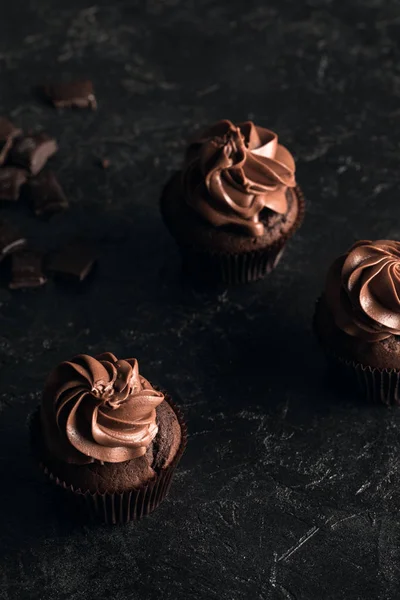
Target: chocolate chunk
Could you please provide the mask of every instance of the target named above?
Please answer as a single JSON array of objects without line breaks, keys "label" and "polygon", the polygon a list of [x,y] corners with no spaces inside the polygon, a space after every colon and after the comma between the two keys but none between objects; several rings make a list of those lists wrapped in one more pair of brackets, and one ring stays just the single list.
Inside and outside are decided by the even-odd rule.
[{"label": "chocolate chunk", "polygon": [[20,236],[19,232],[11,225],[4,221],[0,221],[0,261],[6,256],[23,248],[26,244],[26,239]]},{"label": "chocolate chunk", "polygon": [[10,162],[15,165],[21,166],[27,169],[33,175],[37,175],[44,166],[49,158],[57,152],[58,148],[56,140],[45,133],[41,133],[21,138],[16,141],[9,154]]},{"label": "chocolate chunk", "polygon": [[9,151],[12,145],[14,139],[18,136],[22,134],[22,130],[15,127],[9,120],[4,117],[0,117],[0,165],[3,165],[7,157]]},{"label": "chocolate chunk", "polygon": [[27,178],[26,172],[22,169],[14,167],[4,167],[0,169],[0,200],[4,200],[15,201],[19,198],[21,186],[26,182]]},{"label": "chocolate chunk", "polygon": [[9,289],[16,289],[40,287],[45,284],[47,280],[42,271],[42,257],[39,253],[27,250],[15,253],[11,259],[11,280],[9,284]]},{"label": "chocolate chunk", "polygon": [[93,83],[89,80],[85,80],[81,81],[75,81],[50,85],[44,87],[44,93],[56,108],[68,108],[72,107],[83,108],[91,108],[92,110],[96,110],[97,104],[93,88]]},{"label": "chocolate chunk", "polygon": [[69,280],[81,282],[86,278],[92,269],[96,261],[96,257],[92,247],[76,240],[65,247],[52,258],[49,265],[49,269],[56,275]]},{"label": "chocolate chunk", "polygon": [[28,182],[29,195],[35,215],[40,216],[48,216],[64,210],[68,208],[68,201],[55,175],[52,171],[47,171],[42,173]]}]

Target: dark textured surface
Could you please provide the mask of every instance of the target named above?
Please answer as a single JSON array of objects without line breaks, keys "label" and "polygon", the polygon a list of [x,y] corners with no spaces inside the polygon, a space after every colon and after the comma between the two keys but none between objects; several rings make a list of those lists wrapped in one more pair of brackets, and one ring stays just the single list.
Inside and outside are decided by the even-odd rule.
[{"label": "dark textured surface", "polygon": [[[46,288],[22,294],[0,289],[0,398],[1,540],[0,599],[63,600],[209,599],[228,600],[390,599],[399,597],[400,547],[398,452],[400,414],[393,410],[365,406],[332,390],[324,377],[324,363],[310,332],[311,317],[328,262],[357,238],[400,238],[399,168],[400,98],[399,3],[387,0],[231,2],[167,0],[98,2],[95,6],[85,0],[15,0],[2,6],[0,25],[0,109],[26,128],[39,125],[58,138],[61,151],[51,162],[71,202],[71,210],[47,223],[34,219],[24,205],[0,208],[46,248],[85,231],[90,238],[104,237],[104,253],[96,275],[79,291],[49,284]],[[58,360],[79,352],[112,351],[123,356],[138,356],[145,376],[168,390],[186,412],[192,434],[168,501],[152,516],[135,526],[89,528],[74,524],[65,516],[52,489],[42,482],[28,459],[27,415],[37,404],[45,375]],[[278,269],[267,281],[246,288],[213,292],[193,291],[180,282],[178,255],[159,217],[158,199],[162,184],[180,163],[185,137],[196,125],[227,117],[235,120],[252,119],[275,130],[298,158],[298,178],[309,202],[305,224],[291,243]],[[93,77],[100,110],[58,113],[32,98],[31,86],[62,75]],[[105,173],[95,163],[108,157],[112,164]]]}]

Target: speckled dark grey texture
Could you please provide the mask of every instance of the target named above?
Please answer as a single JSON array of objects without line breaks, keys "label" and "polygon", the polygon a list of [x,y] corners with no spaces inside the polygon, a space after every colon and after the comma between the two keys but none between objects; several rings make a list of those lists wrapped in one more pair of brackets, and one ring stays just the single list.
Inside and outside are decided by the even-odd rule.
[{"label": "speckled dark grey texture", "polygon": [[[0,288],[0,552],[0,598],[6,600],[137,600],[357,600],[398,599],[400,582],[399,453],[400,412],[363,405],[330,389],[324,375],[324,363],[311,333],[311,316],[329,261],[358,238],[400,238],[400,92],[399,3],[394,0],[283,0],[259,1],[173,0],[157,1],[15,0],[3,3],[0,24],[0,113],[10,114],[19,126],[41,126],[60,141],[59,155],[51,161],[71,202],[71,211],[46,223],[34,219],[24,206],[1,209],[47,249],[84,230],[91,239],[105,238],[103,256],[95,278],[78,292],[53,285],[33,292],[15,294]],[[155,514],[133,527],[80,527],[66,517],[52,488],[43,483],[28,459],[28,415],[39,400],[44,377],[53,365],[74,353],[107,351],[139,358],[144,375],[168,390],[187,413],[191,437],[169,499]],[[246,288],[216,292],[194,291],[180,282],[178,254],[159,217],[158,198],[163,183],[179,165],[185,137],[193,127],[219,118],[252,119],[275,130],[298,158],[298,177],[309,204],[304,226],[290,244],[278,269],[267,281]],[[33,98],[30,87],[61,75],[93,77],[100,110],[56,112]],[[112,160],[107,172],[95,165],[100,157]]]}]

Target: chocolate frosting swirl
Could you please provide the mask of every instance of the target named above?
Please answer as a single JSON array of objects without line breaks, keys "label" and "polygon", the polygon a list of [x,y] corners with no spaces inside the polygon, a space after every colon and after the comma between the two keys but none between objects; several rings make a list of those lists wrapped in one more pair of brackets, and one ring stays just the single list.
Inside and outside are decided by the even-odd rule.
[{"label": "chocolate frosting swirl", "polygon": [[336,325],[346,333],[368,342],[375,342],[383,340],[393,335],[400,335],[400,242],[388,240],[360,241],[354,244],[346,254],[335,261],[328,272],[326,287],[326,301],[333,315]]},{"label": "chocolate frosting swirl", "polygon": [[85,464],[95,461],[117,463],[140,457],[146,453],[147,448],[157,434],[158,428],[156,424],[156,407],[164,400],[164,395],[154,389],[146,379],[139,375],[137,359],[118,360],[112,353],[104,353],[94,358],[83,354],[60,364],[49,376],[44,391],[41,412],[44,433],[48,448],[59,458],[67,462],[78,464]]},{"label": "chocolate frosting swirl", "polygon": [[276,134],[249,121],[236,125],[227,120],[222,120],[208,129],[188,147],[183,172],[183,183],[187,203],[207,221],[217,227],[228,225],[237,226],[245,233],[251,236],[262,236],[264,232],[264,225],[260,217],[261,210],[267,209],[282,215],[288,211],[287,188],[296,186],[294,159],[287,149],[278,143],[278,139]]}]

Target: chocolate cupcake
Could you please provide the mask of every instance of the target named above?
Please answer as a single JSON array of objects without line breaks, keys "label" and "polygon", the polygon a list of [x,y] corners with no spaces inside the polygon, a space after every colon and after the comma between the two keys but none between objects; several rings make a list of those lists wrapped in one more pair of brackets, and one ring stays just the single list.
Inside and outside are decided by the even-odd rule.
[{"label": "chocolate cupcake", "polygon": [[94,357],[79,355],[59,365],[51,374],[46,382],[41,407],[32,417],[31,434],[33,452],[48,477],[66,490],[78,501],[86,504],[92,514],[109,523],[125,522],[138,519],[154,510],[166,496],[173,474],[186,445],[186,428],[180,412],[172,402],[168,395],[156,389],[139,374],[137,359],[118,360],[111,352]]},{"label": "chocolate cupcake", "polygon": [[180,248],[186,273],[205,279],[229,283],[249,282],[262,278],[276,266],[287,242],[301,223],[304,211],[303,196],[295,181],[295,163],[289,151],[278,143],[277,134],[248,122],[236,125],[224,119],[209,128],[189,145],[182,170],[174,175],[165,187],[161,200],[161,209],[164,221]]},{"label": "chocolate cupcake", "polygon": [[362,392],[367,398],[380,401],[387,405],[400,404],[400,242],[388,240],[360,241],[354,244],[347,253],[336,260],[331,267],[328,273],[325,292],[318,302],[314,319],[315,332],[330,361],[357,383]]}]

